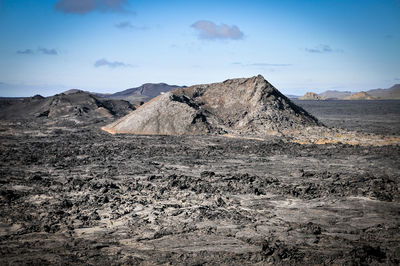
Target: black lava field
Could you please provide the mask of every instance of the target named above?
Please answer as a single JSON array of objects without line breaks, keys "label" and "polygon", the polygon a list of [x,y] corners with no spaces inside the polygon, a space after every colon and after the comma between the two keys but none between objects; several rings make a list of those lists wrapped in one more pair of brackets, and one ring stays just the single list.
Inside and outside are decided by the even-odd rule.
[{"label": "black lava field", "polygon": [[[66,122],[44,123],[45,118],[30,121],[0,120],[0,265],[156,265],[332,265],[400,265],[400,145],[356,146],[344,144],[301,145],[276,136],[262,140],[247,138],[230,138],[222,136],[175,136],[111,135],[99,129],[105,123],[77,124]],[[295,101],[327,126],[386,135],[400,135],[400,101]]]}]

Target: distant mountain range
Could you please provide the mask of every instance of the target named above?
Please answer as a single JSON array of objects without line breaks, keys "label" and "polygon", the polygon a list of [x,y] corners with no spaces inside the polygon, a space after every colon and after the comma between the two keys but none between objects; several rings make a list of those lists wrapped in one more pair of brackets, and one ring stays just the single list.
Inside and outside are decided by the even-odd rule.
[{"label": "distant mountain range", "polygon": [[[317,94],[312,92],[307,92],[304,96],[296,97],[300,100],[372,100],[376,99],[379,100],[400,99],[400,84],[396,84],[389,88],[385,89],[375,89],[367,91],[364,91],[353,93],[349,91],[343,91],[329,90],[322,93]],[[289,98],[294,98],[293,96]]]},{"label": "distant mountain range", "polygon": [[[328,90],[319,94],[310,92],[301,97],[293,95],[287,95],[288,98],[304,100],[355,100],[388,99],[400,99],[400,84],[397,84],[387,89],[375,89],[360,93],[354,93],[347,91]],[[146,102],[159,95],[173,90],[179,88],[185,88],[186,86],[171,85],[164,83],[147,83],[137,87],[128,89],[111,94],[91,93],[99,97],[110,99],[119,99],[128,101],[133,104],[138,105],[141,103]],[[64,92],[66,94],[70,92],[76,92],[76,90],[72,90]]]},{"label": "distant mountain range", "polygon": [[[66,95],[73,94],[79,92],[84,92],[96,96],[97,98],[110,99],[115,99],[128,101],[132,104],[137,106],[152,99],[153,98],[161,94],[180,88],[186,88],[186,86],[171,85],[164,83],[147,83],[137,87],[128,89],[118,92],[110,94],[85,91],[74,89],[62,92]],[[289,95],[285,95],[289,98],[303,100],[342,100],[349,99],[353,100],[355,99],[359,100],[382,99],[400,99],[400,84],[396,84],[389,88],[385,89],[375,89],[360,93],[354,93],[347,91],[328,90],[319,94],[312,92],[307,92],[304,96]],[[22,99],[26,97],[18,97]],[[1,98],[9,98],[7,97],[0,97]]]}]

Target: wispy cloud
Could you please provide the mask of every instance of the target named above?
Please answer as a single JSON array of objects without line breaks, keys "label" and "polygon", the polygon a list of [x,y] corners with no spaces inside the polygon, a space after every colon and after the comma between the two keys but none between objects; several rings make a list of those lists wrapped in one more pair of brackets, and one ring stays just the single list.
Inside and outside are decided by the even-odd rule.
[{"label": "wispy cloud", "polygon": [[243,39],[244,35],[242,31],[235,25],[230,26],[225,24],[216,25],[216,24],[210,21],[202,20],[200,20],[191,25],[191,27],[197,30],[199,34],[198,37],[201,39],[215,40],[219,39],[232,40],[238,40]]},{"label": "wispy cloud", "polygon": [[132,24],[131,22],[127,21],[122,21],[124,22],[120,22],[114,26],[120,29],[124,29],[141,30],[146,30],[149,28],[145,26],[137,26]]},{"label": "wispy cloud", "polygon": [[306,51],[310,53],[333,53],[335,52],[340,53],[345,52],[341,49],[334,49],[330,46],[325,44],[321,44],[313,48],[305,48],[305,52]]},{"label": "wispy cloud", "polygon": [[105,12],[126,12],[133,13],[125,8],[129,2],[126,0],[58,0],[54,6],[56,10],[64,13],[71,14],[85,14],[96,11]]},{"label": "wispy cloud", "polygon": [[101,59],[97,60],[94,64],[95,67],[99,67],[106,66],[111,68],[126,67],[132,67],[132,65],[124,63],[125,62],[115,61],[107,61],[109,60],[102,58],[104,59]]},{"label": "wispy cloud", "polygon": [[400,78],[396,78],[393,80],[397,81],[400,81]]},{"label": "wispy cloud", "polygon": [[43,54],[50,55],[58,55],[58,51],[55,49],[42,48],[38,48],[38,52]]},{"label": "wispy cloud", "polygon": [[34,54],[34,51],[31,49],[27,49],[23,50],[19,50],[15,53],[20,54],[29,55]]},{"label": "wispy cloud", "polygon": [[38,53],[48,55],[57,55],[59,54],[57,50],[53,48],[50,49],[48,48],[39,47],[39,48],[35,50],[31,49],[19,50],[15,53],[19,54],[30,55]]}]

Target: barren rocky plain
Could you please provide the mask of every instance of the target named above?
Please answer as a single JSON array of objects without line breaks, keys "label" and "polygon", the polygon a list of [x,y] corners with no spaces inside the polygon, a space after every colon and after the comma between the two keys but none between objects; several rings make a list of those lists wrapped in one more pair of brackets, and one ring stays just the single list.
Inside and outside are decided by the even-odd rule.
[{"label": "barren rocky plain", "polygon": [[[286,138],[277,136],[258,138],[216,136],[187,136],[110,134],[99,129],[111,121],[97,121],[89,123],[77,123],[60,119],[55,122],[43,116],[33,120],[1,119],[0,137],[0,265],[259,265],[400,265],[400,146],[396,144],[379,146],[330,143],[320,145],[295,143]],[[369,134],[373,133],[385,136],[398,136],[400,131],[400,101],[296,101],[300,105],[327,126]]]}]

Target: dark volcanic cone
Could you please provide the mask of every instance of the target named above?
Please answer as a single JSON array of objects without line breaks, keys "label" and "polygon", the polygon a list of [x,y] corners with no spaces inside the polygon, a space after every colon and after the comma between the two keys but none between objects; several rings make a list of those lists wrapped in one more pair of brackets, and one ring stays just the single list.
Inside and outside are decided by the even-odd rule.
[{"label": "dark volcanic cone", "polygon": [[120,100],[112,100],[100,99],[90,94],[80,91],[68,94],[60,94],[45,98],[39,95],[33,97],[21,99],[3,99],[0,105],[0,119],[5,120],[11,120],[15,119],[20,120],[30,120],[38,118],[46,118],[52,120],[70,120],[79,122],[120,117],[124,116],[134,109],[132,105],[129,102]]},{"label": "dark volcanic cone", "polygon": [[113,133],[154,134],[242,134],[259,135],[272,134],[289,130],[301,129],[307,126],[316,126],[320,124],[317,120],[303,109],[292,102],[269,83],[260,75],[250,78],[232,79],[219,83],[200,85],[177,89],[159,96],[117,121],[103,128],[103,130]]}]

